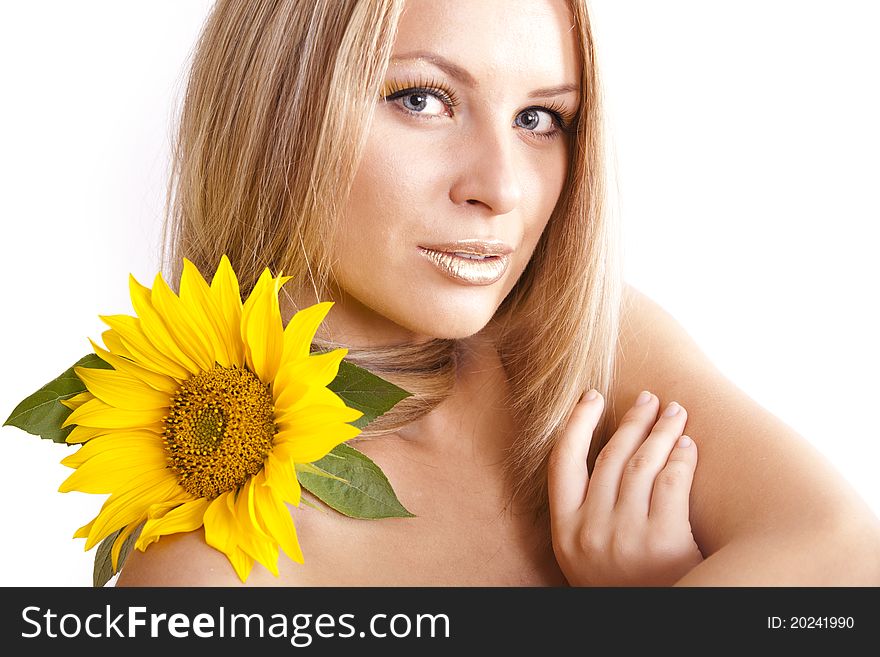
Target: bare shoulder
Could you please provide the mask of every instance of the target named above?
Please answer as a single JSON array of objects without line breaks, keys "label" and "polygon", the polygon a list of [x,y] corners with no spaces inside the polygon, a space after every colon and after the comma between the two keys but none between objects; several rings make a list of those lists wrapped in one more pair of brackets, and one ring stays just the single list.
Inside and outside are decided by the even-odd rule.
[{"label": "bare shoulder", "polygon": [[242,584],[224,555],[205,543],[203,530],[190,532],[165,536],[148,547],[146,551],[132,550],[125,562],[116,582],[117,587],[134,586],[233,586]]},{"label": "bare shoulder", "polygon": [[[277,577],[256,561],[246,583],[241,582],[226,555],[206,543],[203,528],[195,531],[164,536],[142,551],[132,549],[116,581],[116,587],[218,587],[241,586],[311,586],[324,584],[320,560],[311,559],[307,565],[292,561],[283,551],[279,551]],[[312,527],[320,512],[304,513],[302,508],[298,509],[291,507],[303,552],[307,554],[320,554],[322,550],[321,540],[330,540],[331,533]],[[309,536],[307,546],[303,540],[303,536]]]},{"label": "bare shoulder", "polygon": [[692,488],[691,513],[694,534],[705,555],[745,535],[786,528],[793,532],[837,525],[845,518],[863,526],[873,520],[870,510],[824,456],[782,420],[756,402],[719,371],[675,317],[637,289],[626,284],[621,316],[617,378],[613,394],[613,415],[620,419],[643,388],[658,395],[662,406],[677,400],[687,411],[686,433],[697,443],[699,460]]},{"label": "bare shoulder", "polygon": [[[698,403],[694,396],[703,393],[716,396],[721,393],[717,388],[731,386],[678,321],[655,301],[630,284],[624,284],[618,346],[616,357],[617,368],[612,398],[613,406],[610,410],[618,421],[631,406],[640,392],[646,389],[658,395],[662,404],[674,400],[685,403],[679,396],[686,393],[691,404]],[[715,382],[715,387],[706,390],[689,385],[686,380],[696,376]]]}]

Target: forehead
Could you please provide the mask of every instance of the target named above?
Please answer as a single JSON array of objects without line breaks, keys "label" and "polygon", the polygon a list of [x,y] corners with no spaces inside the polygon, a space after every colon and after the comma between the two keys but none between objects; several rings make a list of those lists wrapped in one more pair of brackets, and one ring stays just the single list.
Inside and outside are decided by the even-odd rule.
[{"label": "forehead", "polygon": [[511,74],[559,84],[579,81],[581,68],[577,32],[566,0],[406,0],[394,47],[394,55],[417,51],[430,51],[452,60],[472,73],[477,81]]}]

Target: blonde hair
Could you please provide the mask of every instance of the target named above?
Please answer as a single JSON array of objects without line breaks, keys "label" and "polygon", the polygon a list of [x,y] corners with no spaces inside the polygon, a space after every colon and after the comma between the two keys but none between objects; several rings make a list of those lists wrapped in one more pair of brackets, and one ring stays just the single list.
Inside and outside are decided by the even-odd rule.
[{"label": "blonde hair", "polygon": [[[165,256],[170,280],[177,286],[184,256],[206,274],[213,272],[223,253],[229,256],[246,295],[265,266],[310,283],[318,300],[328,300],[334,226],[349,192],[372,121],[403,8],[403,0],[217,0],[196,44],[172,150],[172,167],[166,203]],[[509,405],[520,433],[512,439],[505,465],[512,497],[540,515],[547,509],[546,467],[548,454],[583,391],[595,386],[604,396],[610,412],[621,290],[617,225],[604,209],[604,153],[601,96],[588,13],[584,0],[571,0],[571,12],[583,62],[581,110],[571,144],[569,173],[559,200],[527,268],[492,320],[498,327],[497,349],[509,382]],[[438,339],[419,344],[350,350],[347,358],[414,393],[372,423],[361,436],[384,435],[425,415],[452,392],[461,344],[457,340]],[[611,427],[607,412],[590,448],[590,468]],[[337,346],[318,335],[314,348]]]}]

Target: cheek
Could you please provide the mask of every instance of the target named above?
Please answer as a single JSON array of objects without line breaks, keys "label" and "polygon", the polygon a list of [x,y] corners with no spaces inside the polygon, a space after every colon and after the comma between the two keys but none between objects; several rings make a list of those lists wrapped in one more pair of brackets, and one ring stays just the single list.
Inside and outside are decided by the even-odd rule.
[{"label": "cheek", "polygon": [[570,161],[570,150],[569,142],[563,140],[562,147],[557,150],[549,160],[544,170],[546,178],[544,202],[552,211],[563,190],[571,164]]},{"label": "cheek", "polygon": [[368,147],[353,181],[351,190],[337,234],[337,242],[343,262],[370,259],[375,253],[377,244],[387,243],[392,237],[393,227],[388,219],[399,215],[402,199],[401,186],[401,173],[394,163],[389,161],[379,149]]},{"label": "cheek", "polygon": [[406,186],[405,173],[381,158],[373,158],[369,161],[365,159],[356,176],[337,231],[336,243],[340,251],[340,257],[361,261],[375,257],[377,248],[398,241],[406,232],[406,220],[413,212],[407,210],[411,205],[412,191]]},{"label": "cheek", "polygon": [[[414,200],[423,197],[443,168],[442,163],[438,162],[435,154],[426,149],[426,144],[395,125],[392,117],[385,116],[380,111],[377,115],[371,130],[353,185],[351,205],[355,211],[365,208],[411,207]],[[406,216],[412,215],[411,210]]]},{"label": "cheek", "polygon": [[534,199],[534,205],[528,215],[532,218],[525,227],[525,240],[535,246],[561,198],[568,173],[569,161],[567,149],[560,149],[558,153],[543,160],[540,168],[533,172],[533,184],[525,196]]},{"label": "cheek", "polygon": [[419,213],[414,200],[425,197],[426,174],[417,161],[400,141],[390,139],[380,129],[374,129],[368,141],[352,185],[342,218],[336,230],[334,274],[347,289],[363,294],[385,284],[409,244],[419,233]]}]

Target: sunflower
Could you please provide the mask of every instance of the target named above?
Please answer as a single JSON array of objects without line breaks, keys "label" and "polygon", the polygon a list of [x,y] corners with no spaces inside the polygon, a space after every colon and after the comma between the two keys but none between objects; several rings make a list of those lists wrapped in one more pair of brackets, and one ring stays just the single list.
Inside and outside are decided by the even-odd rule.
[{"label": "sunflower", "polygon": [[351,422],[363,416],[326,387],[336,376],[346,348],[310,355],[311,340],[333,303],[325,301],[297,312],[284,328],[277,299],[281,287],[290,277],[275,277],[265,268],[248,299],[242,304],[237,277],[224,255],[209,286],[193,264],[185,259],[178,296],[158,274],[151,290],[130,277],[130,293],[136,316],[100,316],[110,328],[102,334],[105,349],[90,340],[95,352],[113,369],[74,368],[87,390],[66,402],[72,410],[63,426],[74,425],[66,441],[81,446],[61,463],[75,469],[59,489],[109,495],[96,517],[73,535],[86,540],[85,550],[117,532],[111,551],[113,572],[117,572],[121,545],[142,525],[134,547],[143,551],[162,536],[204,528],[206,543],[226,554],[240,579],[245,582],[256,560],[277,576],[279,548],[298,563],[304,562],[288,504],[299,506],[301,490],[296,474],[297,464],[317,461],[339,444],[361,433]]}]

